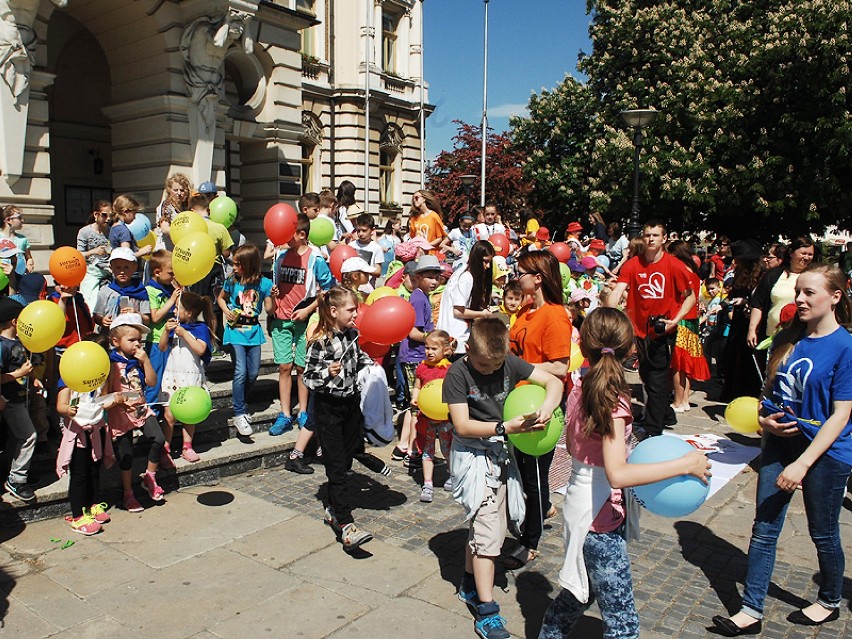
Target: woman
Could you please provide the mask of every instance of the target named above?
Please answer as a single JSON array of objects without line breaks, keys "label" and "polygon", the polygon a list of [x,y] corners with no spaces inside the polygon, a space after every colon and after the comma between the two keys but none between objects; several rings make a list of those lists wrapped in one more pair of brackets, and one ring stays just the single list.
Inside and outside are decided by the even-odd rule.
[{"label": "woman", "polygon": [[[710,378],[710,371],[703,351],[699,334],[698,315],[698,304],[678,323],[676,340],[672,356],[671,366],[673,373],[674,401],[671,406],[676,413],[681,413],[689,410],[690,380],[705,381]],[[696,299],[699,299],[701,283],[698,273],[698,267],[693,259],[693,253],[688,243],[681,239],[670,243],[667,249],[669,253],[678,259],[686,266],[692,288]]]},{"label": "woman", "polygon": [[816,602],[790,614],[787,621],[806,626],[816,626],[838,619],[843,588],[844,556],[839,530],[839,517],[852,464],[852,338],[846,328],[852,319],[852,305],[846,293],[846,277],[835,265],[816,264],[803,271],[797,279],[795,298],[798,313],[791,326],[778,335],[769,364],[764,396],[775,405],[762,411],[759,422],[764,434],[758,482],[756,512],[749,549],[742,609],[732,617],[713,616],[715,627],[726,636],[756,634],[761,630],[765,599],[774,567],[776,547],[789,503],[797,488],[801,485],[810,536],[816,547],[820,573],[820,583]]},{"label": "woman", "polygon": [[592,239],[596,238],[607,242],[610,238],[606,225],[601,214],[596,211],[588,213],[588,226],[591,230],[590,235]]},{"label": "woman", "polygon": [[109,266],[110,244],[108,236],[112,221],[112,207],[109,201],[98,200],[93,211],[91,223],[81,228],[77,235],[77,248],[87,260],[87,269],[86,274],[80,286],[80,290],[89,309],[93,311],[99,289],[113,280]]},{"label": "woman", "polygon": [[774,334],[780,318],[781,310],[788,304],[793,303],[796,280],[813,260],[815,256],[815,244],[809,237],[799,237],[792,242],[781,265],[767,271],[757,287],[751,300],[752,307],[747,340],[749,347],[754,348],[765,338]]},{"label": "woman", "polygon": [[441,300],[437,328],[447,331],[457,341],[456,354],[464,354],[469,333],[469,323],[479,317],[488,317],[491,313],[489,307],[492,281],[492,260],[495,254],[494,246],[488,241],[478,241],[472,247],[466,267],[455,271],[447,283]]},{"label": "woman", "polygon": [[626,236],[621,232],[621,228],[619,222],[611,222],[607,228],[607,233],[609,237],[606,245],[605,252],[610,261],[610,265],[617,266],[621,264],[623,258],[627,251],[629,245],[629,241]]},{"label": "woman", "polygon": [[787,246],[784,244],[779,242],[775,242],[768,247],[766,253],[763,258],[763,267],[765,271],[768,271],[783,265],[787,255]]},{"label": "woman", "polygon": [[31,254],[29,240],[19,231],[23,228],[24,222],[23,216],[21,210],[14,205],[9,205],[2,208],[3,220],[3,226],[0,230],[0,238],[4,238],[9,239],[14,242],[18,250],[15,271],[20,275],[34,270],[34,262]]},{"label": "woman", "polygon": [[409,236],[413,238],[418,236],[423,238],[432,245],[433,249],[430,253],[435,254],[443,247],[449,247],[446,230],[443,223],[441,207],[437,197],[432,191],[420,190],[413,193],[409,219]]},{"label": "woman", "polygon": [[[516,320],[510,330],[510,344],[513,354],[564,381],[567,375],[571,351],[572,323],[563,303],[559,262],[550,251],[531,251],[522,253],[518,259],[518,271],[522,297],[532,301],[519,309]],[[537,548],[542,534],[544,516],[554,516],[556,510],[550,505],[548,475],[553,457],[553,451],[537,457],[516,450],[515,455],[521,475],[526,499],[526,516],[518,547],[511,553],[508,565],[510,569],[524,565],[538,556]]]},{"label": "woman", "polygon": [[721,236],[715,243],[715,252],[709,259],[711,266],[711,272],[710,276],[719,279],[720,282],[724,282],[726,276],[732,268],[732,247],[730,239],[726,236]]},{"label": "woman", "polygon": [[163,198],[157,209],[156,231],[157,239],[155,246],[156,250],[163,248],[172,250],[174,246],[170,236],[170,225],[173,218],[180,213],[189,209],[189,203],[192,187],[188,177],[180,173],[175,173],[166,180]]},{"label": "woman", "polygon": [[[350,240],[354,238],[354,226],[349,219],[349,208],[357,206],[355,197],[356,189],[354,183],[348,180],[343,180],[339,185],[336,197],[337,203],[337,209],[332,211],[332,216],[335,226],[335,231],[334,242],[346,243]],[[336,243],[328,249],[336,248]]]},{"label": "woman", "polygon": [[728,340],[726,344],[720,369],[724,376],[723,386],[719,401],[728,402],[739,396],[756,396],[763,384],[762,376],[765,363],[757,352],[748,347],[747,340],[750,311],[749,300],[761,275],[762,246],[754,240],[736,241],[732,248],[733,281],[728,291],[727,304],[723,305],[724,320],[729,324]]}]

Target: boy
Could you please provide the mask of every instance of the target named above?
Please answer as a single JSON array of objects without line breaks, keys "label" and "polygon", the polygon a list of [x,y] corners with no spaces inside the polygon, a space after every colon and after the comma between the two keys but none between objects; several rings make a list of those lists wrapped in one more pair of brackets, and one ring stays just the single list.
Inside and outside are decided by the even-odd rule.
[{"label": "boy", "polygon": [[[160,248],[152,254],[149,263],[151,278],[145,286],[150,308],[150,330],[145,345],[147,354],[157,377],[157,382],[146,387],[146,402],[157,403],[161,387],[160,382],[168,356],[168,351],[160,351],[158,345],[167,320],[176,316],[176,307],[181,288],[174,286],[174,276],[172,266],[172,252]],[[169,443],[164,446],[163,467],[170,468]],[[154,410],[160,416],[162,411],[158,404]]]},{"label": "boy", "polygon": [[[434,329],[431,304],[428,297],[436,289],[441,271],[440,263],[434,255],[423,255],[417,262],[410,275],[411,282],[413,286],[409,300],[415,312],[415,323],[408,336],[400,342],[398,359],[405,384],[405,396],[409,404],[415,384],[415,373],[417,366],[425,359],[425,336]],[[410,405],[410,409],[406,412],[400,434],[400,445],[395,448],[392,454],[398,457],[402,454],[405,467],[420,465],[420,456],[410,447],[415,435],[413,427],[416,421],[418,410]],[[431,481],[429,487],[431,493]]]},{"label": "boy", "polygon": [[153,246],[138,247],[136,240],[128,227],[134,220],[140,208],[139,203],[129,195],[125,194],[117,197],[113,203],[113,209],[118,217],[118,221],[110,228],[109,241],[112,248],[125,247],[131,250],[135,257],[141,257],[152,252]]},{"label": "boy", "polygon": [[5,401],[4,417],[8,431],[14,440],[12,452],[13,456],[10,473],[5,483],[5,489],[15,498],[25,502],[32,502],[35,498],[35,494],[28,482],[28,472],[35,448],[37,435],[27,407],[27,378],[33,378],[33,366],[28,357],[28,353],[17,337],[16,321],[24,306],[15,300],[6,297],[0,299],[0,372],[0,394]]},{"label": "boy", "polygon": [[100,289],[93,313],[94,323],[104,329],[108,330],[114,317],[118,315],[124,307],[142,315],[144,324],[151,324],[150,305],[148,292],[144,285],[131,281],[137,268],[137,260],[132,250],[127,247],[121,246],[112,250],[109,261],[114,281]]},{"label": "boy", "polygon": [[268,432],[273,436],[282,435],[294,427],[291,412],[292,371],[294,364],[297,372],[297,388],[299,411],[297,421],[300,428],[304,427],[307,420],[308,390],[303,381],[307,342],[306,335],[308,320],[318,306],[317,294],[320,290],[328,290],[335,282],[326,262],[311,250],[307,239],[310,229],[310,219],[303,213],[298,215],[297,228],[286,249],[279,256],[274,265],[274,284],[271,294],[275,307],[270,329],[273,345],[275,363],[279,365],[279,396],[281,411]]},{"label": "boy", "polygon": [[372,239],[374,224],[373,217],[369,214],[364,213],[357,216],[355,220],[355,232],[356,238],[348,244],[357,250],[358,256],[362,258],[373,269],[370,275],[370,285],[375,287],[376,277],[381,276],[382,266],[384,259],[384,252],[379,244]]},{"label": "boy", "polygon": [[[466,346],[467,356],[453,363],[443,381],[443,400],[448,404],[454,435],[450,462],[454,497],[466,509],[469,533],[465,556],[465,569],[458,595],[461,600],[476,610],[475,631],[486,639],[502,639],[510,637],[499,614],[500,607],[493,599],[495,560],[499,556],[507,530],[507,503],[512,522],[519,526],[524,519],[523,495],[517,464],[506,448],[506,435],[541,430],[549,421],[562,396],[562,383],[557,378],[510,354],[508,329],[498,317],[485,317],[474,320]],[[523,380],[542,386],[547,390],[544,402],[534,415],[516,417],[506,422],[502,419],[504,403],[509,390]]]},{"label": "boy", "polygon": [[500,307],[500,311],[509,317],[510,327],[514,324],[517,318],[517,314],[523,300],[523,294],[519,280],[512,280],[506,284],[503,293],[503,299]]},{"label": "boy", "polygon": [[309,220],[313,220],[320,214],[321,202],[320,197],[317,193],[309,192],[302,195],[299,201],[299,208],[300,212],[306,215]]}]

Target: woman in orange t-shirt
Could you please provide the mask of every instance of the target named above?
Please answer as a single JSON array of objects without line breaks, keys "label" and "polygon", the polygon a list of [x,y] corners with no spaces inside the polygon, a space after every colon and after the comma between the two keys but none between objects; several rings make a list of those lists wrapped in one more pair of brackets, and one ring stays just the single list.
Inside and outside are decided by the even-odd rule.
[{"label": "woman in orange t-shirt", "polygon": [[[572,323],[562,301],[561,279],[558,260],[548,251],[530,251],[518,257],[518,271],[522,294],[531,301],[518,311],[517,319],[510,330],[510,342],[512,353],[563,380],[567,375],[571,351]],[[550,504],[548,475],[553,456],[553,451],[536,458],[516,449],[515,454],[521,474],[526,500],[526,516],[518,547],[510,556],[510,563],[524,564],[538,556],[537,547],[543,530],[543,518],[555,515],[556,509]]]},{"label": "woman in orange t-shirt", "polygon": [[413,195],[409,219],[409,234],[411,238],[422,237],[434,247],[430,253],[442,258],[439,252],[442,248],[450,248],[446,231],[443,223],[441,206],[436,196],[432,191],[420,190]]}]

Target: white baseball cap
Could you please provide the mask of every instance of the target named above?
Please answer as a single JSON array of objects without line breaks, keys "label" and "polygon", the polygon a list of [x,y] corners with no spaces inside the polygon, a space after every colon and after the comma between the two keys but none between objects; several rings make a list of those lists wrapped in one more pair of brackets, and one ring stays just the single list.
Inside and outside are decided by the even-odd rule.
[{"label": "white baseball cap", "polygon": [[138,329],[143,336],[150,333],[150,329],[143,323],[142,317],[139,313],[129,312],[120,313],[116,316],[114,316],[110,325],[110,330],[120,326],[131,326]]},{"label": "white baseball cap", "polygon": [[129,247],[115,247],[111,252],[109,260],[111,262],[114,260],[124,260],[133,262],[137,262],[137,258],[133,252]]},{"label": "white baseball cap", "polygon": [[359,257],[350,257],[344,261],[341,267],[341,274],[356,272],[363,272],[369,274],[373,273],[375,269],[370,266],[365,260]]}]

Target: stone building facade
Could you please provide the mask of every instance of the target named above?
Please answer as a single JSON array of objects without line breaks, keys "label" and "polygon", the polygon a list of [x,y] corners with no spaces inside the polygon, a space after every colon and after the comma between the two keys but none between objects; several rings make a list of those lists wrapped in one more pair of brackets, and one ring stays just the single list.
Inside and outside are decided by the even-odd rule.
[{"label": "stone building facade", "polygon": [[[379,203],[400,202],[420,185],[420,70],[422,0],[0,0],[0,204],[17,204],[25,214],[24,232],[33,245],[37,268],[44,271],[50,247],[74,243],[78,229],[86,222],[94,201],[126,192],[136,195],[152,222],[168,174],[187,173],[195,185],[209,179],[239,202],[241,229],[252,241],[262,241],[262,214],[276,201],[295,201],[302,192],[353,180],[372,213],[379,213]],[[366,163],[364,125],[366,75],[370,75],[370,146]],[[365,164],[369,164],[369,198],[364,198]],[[366,73],[366,46],[373,60]],[[368,6],[374,27],[367,29]]]}]

